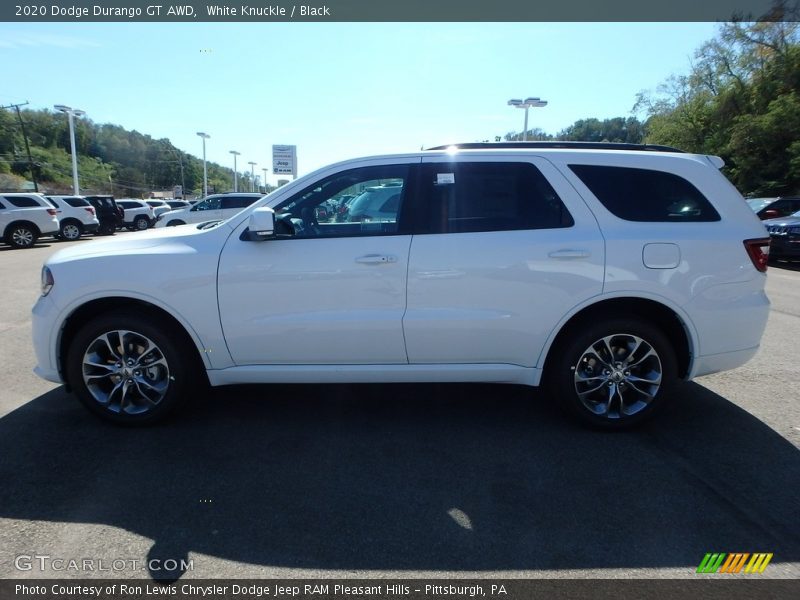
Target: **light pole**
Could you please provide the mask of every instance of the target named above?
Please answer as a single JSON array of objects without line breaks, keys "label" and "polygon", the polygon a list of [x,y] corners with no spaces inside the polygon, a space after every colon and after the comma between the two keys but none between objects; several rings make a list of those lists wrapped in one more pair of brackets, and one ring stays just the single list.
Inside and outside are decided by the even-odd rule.
[{"label": "light pole", "polygon": [[518,108],[524,108],[525,110],[524,128],[523,135],[523,141],[527,141],[528,123],[528,109],[531,107],[543,107],[547,105],[547,101],[543,101],[537,97],[529,97],[524,100],[518,99],[512,99],[508,101],[508,105],[517,107]]},{"label": "light pole", "polygon": [[253,161],[249,161],[248,164],[251,165],[251,192],[255,192],[255,182],[254,167],[257,163]]},{"label": "light pole", "polygon": [[79,195],[79,185],[77,159],[75,138],[74,129],[74,118],[83,116],[86,114],[83,110],[76,109],[63,105],[54,105],[55,110],[66,113],[68,117],[70,135],[73,177],[73,192],[75,196]]},{"label": "light pole", "polygon": [[[197,135],[202,138],[203,156],[203,197],[205,198],[208,194],[208,181],[207,174],[206,151],[206,139],[210,138],[209,134],[202,132],[197,132]],[[185,195],[185,189],[184,192]]]},{"label": "light pole", "polygon": [[238,192],[238,181],[237,160],[237,156],[241,154],[241,153],[235,150],[232,150],[228,152],[234,155],[234,192]]},{"label": "light pole", "polygon": [[262,168],[263,174],[263,182],[264,192],[266,195],[267,191],[267,173],[268,169],[266,168]]}]

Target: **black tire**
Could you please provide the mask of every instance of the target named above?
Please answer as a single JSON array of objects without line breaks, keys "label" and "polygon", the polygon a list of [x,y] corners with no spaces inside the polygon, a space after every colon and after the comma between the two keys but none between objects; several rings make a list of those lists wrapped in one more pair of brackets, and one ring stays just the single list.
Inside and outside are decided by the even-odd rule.
[{"label": "black tire", "polygon": [[114,223],[107,223],[99,227],[99,232],[104,235],[114,235],[116,231],[116,227]]},{"label": "black tire", "polygon": [[[185,337],[176,327],[149,313],[124,309],[101,314],[82,327],[70,344],[66,359],[67,379],[81,403],[93,413],[106,421],[124,425],[145,425],[164,419],[177,408],[186,397],[199,389],[203,381],[193,381],[198,375],[191,359],[192,349],[183,347],[182,341]],[[100,340],[104,335],[107,342]]]},{"label": "black tire", "polygon": [[551,350],[552,361],[545,375],[547,388],[566,412],[589,426],[604,429],[625,429],[637,425],[655,414],[672,392],[677,380],[677,362],[673,346],[662,331],[645,320],[634,318],[615,318],[593,323],[586,321],[573,328],[566,338]]},{"label": "black tire", "polygon": [[79,239],[83,233],[83,227],[81,223],[73,220],[69,220],[61,223],[59,234],[60,238],[67,241],[74,241]]},{"label": "black tire", "polygon": [[178,219],[177,219],[169,221],[166,225],[167,227],[184,225],[186,223],[185,222]]},{"label": "black tire", "polygon": [[38,231],[32,226],[25,224],[13,224],[5,231],[5,240],[7,244],[16,249],[23,249],[30,248],[34,246],[39,236]]},{"label": "black tire", "polygon": [[135,218],[134,223],[134,229],[141,231],[148,229],[150,225],[149,221],[146,217],[140,216]]}]

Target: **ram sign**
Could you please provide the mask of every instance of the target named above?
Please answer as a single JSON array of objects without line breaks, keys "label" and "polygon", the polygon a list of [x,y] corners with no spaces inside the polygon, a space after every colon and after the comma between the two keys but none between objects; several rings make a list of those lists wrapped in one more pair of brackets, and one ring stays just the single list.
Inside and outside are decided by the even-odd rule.
[{"label": "ram sign", "polygon": [[288,174],[297,177],[296,145],[272,145],[273,157],[273,173],[276,175],[284,175]]}]

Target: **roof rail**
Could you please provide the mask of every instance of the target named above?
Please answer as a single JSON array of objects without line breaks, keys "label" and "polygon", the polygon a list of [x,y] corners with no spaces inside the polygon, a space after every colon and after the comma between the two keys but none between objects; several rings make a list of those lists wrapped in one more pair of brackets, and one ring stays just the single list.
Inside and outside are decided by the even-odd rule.
[{"label": "roof rail", "polygon": [[673,147],[661,145],[602,142],[556,141],[533,141],[531,142],[478,142],[451,144],[428,148],[427,150],[446,150],[451,148],[464,149],[571,149],[594,150],[626,150],[685,153],[684,151]]}]

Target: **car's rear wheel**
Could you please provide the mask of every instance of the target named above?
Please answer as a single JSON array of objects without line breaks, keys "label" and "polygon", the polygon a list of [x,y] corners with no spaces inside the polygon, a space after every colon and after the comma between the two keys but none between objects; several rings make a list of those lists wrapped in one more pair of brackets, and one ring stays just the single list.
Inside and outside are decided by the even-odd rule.
[{"label": "car's rear wheel", "polygon": [[134,225],[135,230],[145,230],[149,228],[149,222],[147,218],[142,216],[135,218]]},{"label": "car's rear wheel", "polygon": [[177,342],[183,336],[167,323],[127,310],[121,310],[105,314],[85,325],[77,334],[70,345],[67,358],[67,371],[68,379],[80,401],[91,411],[105,420],[120,424],[144,424],[159,420],[171,413],[194,387],[189,355]]},{"label": "car's rear wheel", "polygon": [[21,249],[33,247],[38,238],[38,232],[28,225],[21,224],[11,226],[6,233],[6,242],[11,246],[18,249]]},{"label": "car's rear wheel", "polygon": [[592,426],[608,429],[623,429],[637,424],[650,417],[660,408],[677,378],[677,364],[673,347],[662,331],[648,322],[635,318],[610,320],[574,329],[568,338],[554,349],[554,361],[548,373],[550,391],[555,395],[563,408],[583,422]]},{"label": "car's rear wheel", "polygon": [[60,231],[60,237],[65,240],[70,241],[74,241],[79,239],[83,232],[83,228],[79,223],[72,221],[68,221],[61,224]]},{"label": "car's rear wheel", "polygon": [[116,231],[116,225],[112,223],[108,223],[104,224],[101,224],[99,231],[105,235],[114,235]]}]

